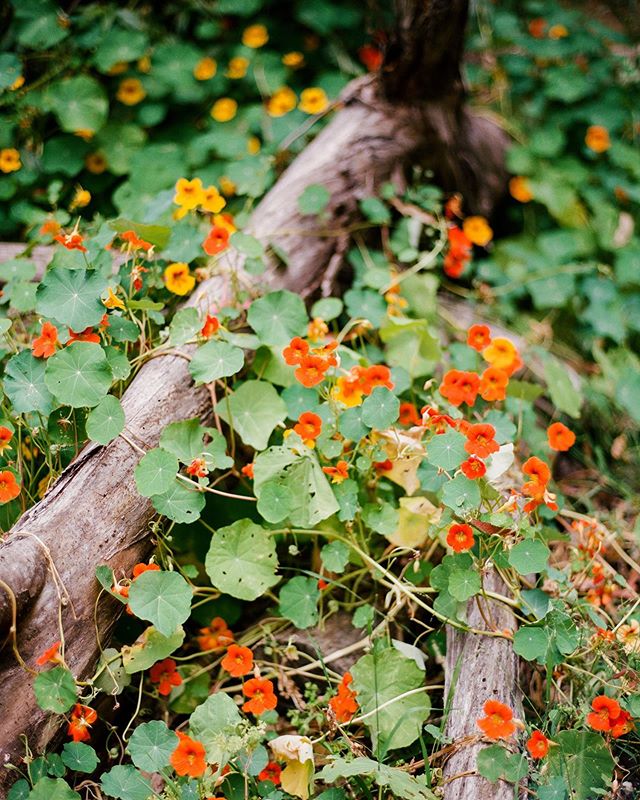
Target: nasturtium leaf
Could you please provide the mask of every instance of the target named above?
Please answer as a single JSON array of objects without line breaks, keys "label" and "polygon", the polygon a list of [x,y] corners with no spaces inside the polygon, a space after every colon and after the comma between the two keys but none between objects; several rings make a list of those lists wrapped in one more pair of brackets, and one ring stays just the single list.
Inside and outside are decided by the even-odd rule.
[{"label": "nasturtium leaf", "polygon": [[169,764],[169,758],[178,745],[178,737],[175,732],[169,729],[164,721],[154,720],[137,726],[133,732],[127,746],[128,751],[135,766],[146,772],[158,772]]},{"label": "nasturtium leaf", "polygon": [[251,235],[238,231],[231,235],[230,242],[234,248],[248,257],[253,259],[260,258],[264,253],[264,247],[260,241]]},{"label": "nasturtium leaf", "polygon": [[521,753],[511,753],[504,747],[494,744],[479,751],[477,757],[477,769],[479,773],[493,783],[501,779],[513,782],[520,780],[528,773],[528,767],[526,759]]},{"label": "nasturtium leaf", "polygon": [[444,470],[449,471],[455,470],[464,461],[469,457],[464,447],[466,438],[456,431],[450,430],[442,434],[434,436],[429,442],[427,448],[427,460],[433,465]]},{"label": "nasturtium leaf", "polygon": [[24,350],[8,360],[5,368],[4,379],[4,391],[12,404],[13,410],[16,414],[36,411],[48,416],[52,409],[54,401],[45,381],[46,360],[34,358],[30,351]]},{"label": "nasturtium leaf", "polygon": [[36,676],[33,686],[38,705],[41,709],[58,713],[65,713],[75,704],[77,697],[76,683],[70,671],[62,665],[58,665],[49,670],[40,673]]},{"label": "nasturtium leaf", "polygon": [[203,438],[205,434],[205,429],[196,418],[171,423],[164,428],[160,437],[160,447],[172,454],[184,464],[189,464],[203,452]]},{"label": "nasturtium leaf", "polygon": [[565,368],[553,358],[549,357],[545,361],[544,368],[546,381],[550,396],[553,403],[559,410],[564,412],[574,418],[580,417],[580,410],[582,403],[582,395],[579,387],[575,388]]},{"label": "nasturtium leaf", "polygon": [[250,751],[241,751],[237,758],[237,763],[242,771],[251,776],[257,776],[265,768],[269,761],[269,753],[263,745],[259,745]]},{"label": "nasturtium leaf", "polygon": [[190,718],[190,734],[205,746],[208,763],[214,763],[222,767],[233,757],[242,746],[242,738],[234,736],[241,721],[241,717],[238,708],[232,699],[225,692],[218,692],[211,695],[200,705],[195,709]]},{"label": "nasturtium leaf", "polygon": [[357,482],[351,479],[348,479],[339,484],[335,484],[332,488],[335,497],[339,505],[338,517],[340,521],[349,521],[353,520],[360,509],[358,494],[359,487]]},{"label": "nasturtium leaf", "polygon": [[61,755],[62,760],[67,768],[73,771],[87,773],[93,773],[98,764],[99,760],[93,747],[81,742],[65,742]]},{"label": "nasturtium leaf", "polygon": [[567,784],[562,776],[555,776],[548,781],[550,782],[536,786],[536,791],[538,800],[565,800],[567,793]]},{"label": "nasturtium leaf", "polygon": [[197,348],[189,364],[189,370],[197,385],[203,383],[208,383],[225,377],[229,377],[238,373],[244,364],[244,354],[241,349],[226,342],[213,340],[206,343]]},{"label": "nasturtium leaf", "polygon": [[566,730],[553,735],[553,741],[558,745],[549,749],[548,758],[548,771],[550,775],[564,777],[571,790],[571,800],[588,800],[603,793],[610,788],[614,762],[606,742],[601,735],[588,731]]},{"label": "nasturtium leaf", "polygon": [[81,269],[73,270],[58,267],[47,272],[38,287],[36,295],[36,310],[41,315],[54,320],[78,332],[99,323],[106,310],[100,299],[107,285],[107,279],[99,272]]},{"label": "nasturtium leaf", "polygon": [[308,215],[320,214],[326,207],[330,199],[330,193],[326,187],[320,184],[311,184],[305,188],[298,198],[297,205],[301,214]]},{"label": "nasturtium leaf", "polygon": [[108,344],[104,350],[112,375],[114,381],[122,381],[127,379],[131,372],[132,367],[126,355],[122,350]]},{"label": "nasturtium leaf", "polygon": [[515,634],[513,640],[513,646],[514,652],[526,660],[531,661],[545,658],[549,643],[549,636],[545,629],[533,626],[525,626],[518,629]]},{"label": "nasturtium leaf", "polygon": [[447,590],[457,601],[464,602],[480,592],[482,587],[480,576],[476,571],[470,569],[468,570],[453,570],[449,576]]},{"label": "nasturtium leaf", "polygon": [[318,612],[317,605],[320,595],[316,579],[302,576],[296,576],[284,584],[280,590],[279,597],[279,609],[282,616],[291,621],[299,629],[310,628],[318,622]]},{"label": "nasturtium leaf", "polygon": [[132,62],[143,56],[148,47],[148,36],[141,31],[126,29],[114,26],[105,34],[101,38],[98,46],[93,57],[93,62],[100,72],[108,73],[113,66],[120,62]]},{"label": "nasturtium leaf", "polygon": [[243,383],[228,399],[228,408],[226,401],[220,401],[218,408],[219,416],[233,427],[244,443],[261,451],[267,447],[270,435],[277,425],[285,420],[287,413],[285,403],[271,384],[264,381],[250,380]]},{"label": "nasturtium leaf", "polygon": [[356,442],[369,433],[370,428],[364,423],[362,406],[349,408],[340,415],[338,422],[338,431],[347,439]]},{"label": "nasturtium leaf", "polygon": [[376,224],[388,225],[391,221],[391,217],[390,210],[384,202],[378,198],[374,197],[369,197],[359,201],[360,210],[368,220]]},{"label": "nasturtium leaf", "polygon": [[115,696],[121,694],[124,690],[131,682],[130,676],[125,670],[121,652],[113,648],[107,648],[101,652],[100,660],[98,664],[98,673],[94,680],[94,686],[107,694]]},{"label": "nasturtium leaf", "polygon": [[398,419],[400,404],[399,399],[386,387],[378,386],[373,389],[370,395],[366,397],[362,405],[362,420],[368,427],[383,430],[391,426]]},{"label": "nasturtium leaf", "polygon": [[112,340],[116,342],[135,342],[140,334],[140,330],[132,320],[113,314],[109,314],[109,334]]},{"label": "nasturtium leaf", "polygon": [[143,776],[140,771],[130,765],[119,765],[114,767],[108,772],[103,774],[101,778],[101,789],[107,796],[121,800],[149,800],[155,793],[148,779]]},{"label": "nasturtium leaf", "polygon": [[[378,786],[387,789],[390,797],[404,798],[402,800],[435,800],[436,796],[426,785],[424,777],[419,775],[413,776],[400,767],[393,767],[383,764],[378,760],[362,757],[349,760],[337,757],[324,767],[317,777],[325,783],[330,784],[341,778],[347,778],[359,776],[370,776]],[[337,797],[325,797],[329,792],[324,792],[317,800],[322,796],[326,800],[341,800]]]},{"label": "nasturtium leaf", "polygon": [[364,505],[362,516],[364,521],[367,526],[376,532],[384,536],[389,536],[398,528],[399,514],[398,509],[394,508],[390,503],[383,502],[381,503],[372,503]]},{"label": "nasturtium leaf", "polygon": [[297,383],[285,388],[282,394],[282,398],[286,404],[288,417],[293,420],[297,420],[300,415],[306,411],[311,411],[317,413],[320,406],[320,399],[316,390],[304,387]]},{"label": "nasturtium leaf", "polygon": [[244,519],[235,522],[231,525],[218,529],[212,538],[211,545],[206,557],[205,568],[215,588],[234,597],[245,600],[255,600],[278,581],[276,570],[278,565],[274,540],[264,529],[250,520]]},{"label": "nasturtium leaf", "polygon": [[515,545],[509,552],[509,562],[516,570],[520,575],[524,575],[540,572],[547,568],[550,554],[550,550],[543,542],[536,540],[525,540]]},{"label": "nasturtium leaf", "polygon": [[176,312],[170,323],[169,330],[169,341],[171,345],[176,346],[182,345],[195,337],[202,327],[200,316],[196,308],[183,308]]},{"label": "nasturtium leaf", "polygon": [[49,92],[49,100],[63,130],[73,132],[80,130],[98,131],[106,121],[109,103],[106,94],[98,81],[88,75],[79,75],[52,82]]},{"label": "nasturtium leaf", "polygon": [[157,630],[165,636],[170,636],[180,624],[186,621],[189,616],[193,591],[185,579],[178,572],[158,571],[147,571],[136,578],[132,583],[129,590],[129,605],[135,616],[150,621]]},{"label": "nasturtium leaf", "polygon": [[75,342],[46,360],[45,382],[49,390],[60,403],[76,408],[97,406],[107,394],[112,384],[113,376],[105,352],[97,343]]},{"label": "nasturtium leaf", "polygon": [[176,477],[168,490],[160,494],[152,496],[151,500],[154,507],[158,513],[178,523],[192,523],[198,519],[206,503],[205,494],[194,487]]},{"label": "nasturtium leaf", "polygon": [[113,230],[119,233],[123,233],[129,230],[133,230],[139,237],[151,243],[157,248],[161,250],[165,248],[171,236],[172,228],[165,226],[135,222],[129,219],[123,218],[119,218],[108,222],[109,227]]},{"label": "nasturtium leaf", "polygon": [[321,558],[323,565],[328,572],[343,573],[349,559],[350,549],[344,542],[338,540],[334,540],[323,546],[320,553]]},{"label": "nasturtium leaf", "polygon": [[279,290],[268,294],[256,300],[251,304],[247,316],[247,320],[260,339],[261,343],[285,347],[294,336],[303,336],[307,327],[308,317],[304,302],[300,296],[286,290]]},{"label": "nasturtium leaf", "polygon": [[21,281],[12,283],[6,288],[5,293],[8,297],[10,301],[10,307],[19,313],[24,314],[35,309],[37,285],[30,283]]},{"label": "nasturtium leaf", "polygon": [[80,795],[71,788],[66,781],[60,778],[41,777],[35,784],[28,796],[29,800],[80,800]]},{"label": "nasturtium leaf", "polygon": [[444,504],[458,513],[467,513],[476,509],[480,504],[481,500],[481,496],[477,481],[467,479],[465,476],[460,474],[453,479],[444,484],[442,490],[442,500]]},{"label": "nasturtium leaf", "polygon": [[164,636],[152,626],[149,626],[132,646],[123,646],[122,651],[123,664],[126,673],[130,675],[148,669],[155,663],[167,657],[180,647],[184,640],[185,634],[182,627],[178,627],[168,636]]},{"label": "nasturtium leaf", "polygon": [[150,450],[142,457],[135,469],[134,475],[138,492],[145,497],[150,497],[163,494],[173,488],[179,467],[177,458],[171,453],[159,447]]},{"label": "nasturtium leaf", "polygon": [[329,298],[321,298],[314,303],[311,309],[311,316],[314,318],[319,318],[327,322],[337,318],[342,312],[344,305],[340,298],[331,297]]},{"label": "nasturtium leaf", "polygon": [[379,710],[364,721],[371,735],[374,752],[385,752],[389,750],[408,746],[418,739],[423,725],[430,711],[430,701],[426,692],[417,693],[392,702],[404,694],[424,685],[424,673],[412,658],[407,658],[394,647],[383,649],[375,648],[357,661],[350,671],[353,677],[353,688],[357,693],[358,703],[363,714]]},{"label": "nasturtium leaf", "polygon": [[357,608],[353,615],[352,624],[355,628],[360,629],[370,626],[373,622],[375,614],[375,609],[368,603]]},{"label": "nasturtium leaf", "polygon": [[296,504],[297,498],[293,491],[286,485],[276,480],[270,480],[262,485],[257,505],[257,509],[261,516],[269,523],[277,523],[287,518],[289,514]]},{"label": "nasturtium leaf", "polygon": [[91,440],[105,446],[114,439],[123,431],[125,424],[125,416],[120,401],[112,395],[107,395],[89,414],[86,420],[86,433]]}]

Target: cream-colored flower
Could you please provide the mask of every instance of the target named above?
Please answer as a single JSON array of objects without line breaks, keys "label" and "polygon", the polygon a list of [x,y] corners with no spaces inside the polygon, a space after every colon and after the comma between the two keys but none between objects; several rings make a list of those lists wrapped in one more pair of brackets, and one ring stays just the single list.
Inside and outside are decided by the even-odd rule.
[{"label": "cream-colored flower", "polygon": [[309,796],[311,780],[314,772],[314,758],[312,742],[308,737],[296,735],[283,735],[276,738],[268,743],[274,755],[278,759],[286,762],[286,766],[281,775],[281,786],[286,792],[304,800],[308,800]]}]

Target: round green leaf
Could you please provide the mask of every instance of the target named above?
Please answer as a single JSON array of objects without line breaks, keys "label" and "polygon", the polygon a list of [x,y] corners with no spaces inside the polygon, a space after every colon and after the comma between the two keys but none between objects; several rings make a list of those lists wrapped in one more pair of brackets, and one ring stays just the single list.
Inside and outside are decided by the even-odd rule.
[{"label": "round green leaf", "polygon": [[299,197],[297,202],[300,213],[305,215],[320,214],[326,207],[330,199],[330,194],[327,188],[320,184],[313,184],[306,187]]},{"label": "round green leaf", "polygon": [[41,777],[35,784],[32,790],[28,796],[29,800],[80,800],[80,795],[71,788],[66,781],[60,778]]},{"label": "round green leaf", "polygon": [[35,359],[29,350],[24,350],[11,358],[6,364],[4,378],[4,391],[11,402],[15,413],[27,413],[33,411],[38,411],[47,416],[51,412],[53,405],[53,398],[45,382],[45,375],[46,363],[44,359]]},{"label": "round green leaf", "polygon": [[248,311],[248,322],[264,344],[282,346],[286,345],[295,336],[304,335],[308,319],[304,302],[300,296],[285,290],[280,290],[266,295],[254,301]]},{"label": "round green leaf", "polygon": [[155,663],[162,660],[170,655],[182,645],[185,635],[183,628],[179,627],[168,636],[164,636],[152,626],[149,626],[134,644],[122,648],[122,659],[125,672],[129,675],[148,669]]},{"label": "round green leaf", "polygon": [[89,414],[86,421],[86,432],[90,439],[98,444],[105,445],[112,441],[123,431],[125,424],[125,416],[120,401],[112,395],[107,395]]},{"label": "round green leaf", "polygon": [[205,567],[213,585],[221,591],[234,597],[245,600],[254,600],[279,581],[275,573],[278,565],[274,540],[265,530],[248,519],[244,519],[219,529],[212,538],[211,545],[205,561]]},{"label": "round green leaf", "polygon": [[319,318],[327,322],[337,318],[342,312],[344,305],[340,298],[322,298],[314,303],[311,309],[311,316],[314,318]]},{"label": "round green leaf", "polygon": [[50,88],[48,97],[51,107],[58,118],[62,129],[68,131],[87,130],[96,131],[100,129],[106,120],[108,108],[108,101],[103,88],[95,79],[85,75],[81,75],[54,82]]},{"label": "round green leaf", "polygon": [[266,482],[262,487],[257,505],[257,509],[260,514],[267,522],[276,523],[285,520],[296,503],[296,499],[292,490],[287,486],[274,480]]},{"label": "round green leaf", "polygon": [[348,563],[350,551],[349,547],[342,541],[335,540],[323,546],[321,550],[321,559],[324,566],[329,572],[342,573]]},{"label": "round green leaf", "polygon": [[442,490],[442,500],[444,504],[458,513],[464,514],[474,510],[480,505],[481,497],[479,486],[477,481],[469,480],[465,476],[460,474],[453,479],[445,483]]},{"label": "round green leaf", "polygon": [[463,602],[469,599],[480,592],[482,587],[480,577],[477,572],[470,570],[453,570],[449,576],[448,585],[448,592],[457,600]]},{"label": "round green leaf", "polygon": [[81,742],[65,742],[61,755],[62,760],[66,767],[73,771],[87,773],[93,773],[99,762],[96,752],[93,747]]},{"label": "round green leaf", "polygon": [[400,406],[400,401],[387,387],[377,386],[365,400],[362,405],[362,421],[370,427],[380,430],[387,428],[393,424],[398,418]]},{"label": "round green leaf", "polygon": [[196,349],[188,368],[197,384],[211,382],[224,377],[229,377],[237,373],[244,364],[244,354],[241,349],[226,342],[218,341],[210,341]]},{"label": "round green leaf", "polygon": [[226,403],[219,404],[218,414],[227,422],[232,425],[244,443],[261,451],[267,447],[270,435],[277,425],[285,419],[287,414],[286,405],[273,386],[265,381],[250,380],[242,384],[229,398],[227,411]]},{"label": "round green leaf", "polygon": [[171,345],[176,346],[182,345],[189,341],[198,333],[202,326],[202,322],[197,309],[193,308],[183,308],[176,312],[170,323],[169,334],[169,341]]},{"label": "round green leaf", "polygon": [[103,317],[105,310],[100,298],[106,287],[108,281],[98,272],[83,269],[73,270],[58,267],[48,271],[39,285],[36,294],[36,311],[47,318],[53,319],[75,331],[79,332],[88,327],[97,325]]},{"label": "round green leaf", "polygon": [[547,567],[550,550],[544,543],[537,540],[526,540],[514,546],[509,553],[509,562],[516,570],[521,575],[525,575],[540,572]]},{"label": "round green leaf", "polygon": [[135,766],[147,772],[158,772],[169,764],[169,760],[178,743],[178,736],[168,728],[164,721],[152,721],[140,724],[134,731],[128,743],[128,750]]},{"label": "round green leaf", "polygon": [[428,461],[435,466],[448,471],[456,469],[468,456],[464,447],[466,438],[456,431],[450,430],[443,434],[435,435],[428,444],[427,453]]},{"label": "round green leaf", "polygon": [[190,718],[190,733],[205,746],[208,761],[222,766],[238,752],[234,748],[242,747],[242,741],[237,735],[237,727],[241,719],[238,709],[232,698],[223,692],[217,692],[212,694],[201,704],[195,709]]},{"label": "round green leaf", "polygon": [[102,775],[101,782],[102,791],[108,796],[122,800],[147,800],[155,794],[149,781],[136,769],[130,765],[119,765],[112,768],[109,772]]},{"label": "round green leaf", "polygon": [[514,652],[522,657],[526,660],[531,661],[538,659],[544,659],[547,652],[549,641],[548,633],[542,628],[531,626],[524,626],[515,633],[513,641],[513,646]]},{"label": "round green leaf", "polygon": [[186,580],[178,573],[165,571],[147,571],[133,581],[129,591],[129,605],[134,614],[142,619],[149,620],[162,635],[169,637],[189,616],[193,591]]},{"label": "round green leaf", "polygon": [[177,458],[162,448],[154,448],[145,454],[135,468],[134,475],[138,492],[145,497],[150,497],[163,494],[173,488],[179,467]]},{"label": "round green leaf", "polygon": [[155,495],[151,498],[155,509],[161,514],[176,522],[185,523],[191,523],[198,519],[205,506],[206,501],[204,493],[178,479],[175,479],[168,490],[161,494]]},{"label": "round green leaf", "polygon": [[34,680],[34,691],[38,705],[41,709],[58,713],[66,713],[75,703],[77,698],[76,683],[70,671],[60,665],[49,670],[39,673]]},{"label": "round green leaf", "polygon": [[311,627],[317,623],[318,619],[317,605],[320,595],[316,579],[301,576],[297,576],[285,583],[282,587],[279,594],[279,607],[281,615],[293,622],[296,627],[302,629]]},{"label": "round green leaf", "polygon": [[108,392],[112,382],[112,374],[103,348],[94,343],[76,342],[47,359],[45,382],[48,388],[58,401],[75,408],[96,406]]}]

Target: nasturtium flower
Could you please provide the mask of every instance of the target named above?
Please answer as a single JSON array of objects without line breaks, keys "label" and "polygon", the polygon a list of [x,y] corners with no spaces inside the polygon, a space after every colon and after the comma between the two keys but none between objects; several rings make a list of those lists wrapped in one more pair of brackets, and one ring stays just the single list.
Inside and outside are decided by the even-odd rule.
[{"label": "nasturtium flower", "polygon": [[483,461],[475,456],[471,456],[460,465],[461,472],[469,479],[474,480],[483,477],[486,473],[486,467]]},{"label": "nasturtium flower", "polygon": [[475,542],[473,531],[470,525],[463,523],[454,523],[449,528],[446,539],[447,544],[457,553],[464,552],[472,548]]},{"label": "nasturtium flower", "polygon": [[300,67],[304,61],[304,56],[301,52],[297,51],[290,51],[282,56],[281,60],[284,65],[293,69]]},{"label": "nasturtium flower", "polygon": [[236,190],[236,184],[226,176],[221,176],[218,181],[220,187],[220,191],[227,197],[234,195]]},{"label": "nasturtium flower", "polygon": [[301,92],[298,108],[302,111],[309,114],[316,114],[324,112],[329,106],[329,100],[324,90],[319,87],[310,87]]},{"label": "nasturtium flower", "polygon": [[482,356],[491,366],[504,371],[509,375],[513,374],[521,364],[518,351],[514,344],[509,340],[503,337],[496,337],[482,352]]},{"label": "nasturtium flower", "polygon": [[591,703],[592,712],[587,715],[586,722],[595,730],[605,732],[611,731],[613,726],[621,714],[622,710],[619,704],[616,700],[605,695],[598,695]]},{"label": "nasturtium flower", "polygon": [[616,632],[615,637],[622,645],[625,651],[630,654],[640,654],[640,621],[637,619],[632,619],[628,624],[624,624],[619,627]]},{"label": "nasturtium flower", "polygon": [[336,719],[340,723],[345,723],[350,721],[358,709],[358,704],[356,698],[356,693],[350,686],[353,679],[350,673],[346,671],[338,687],[338,694],[330,699],[329,705],[335,715]]},{"label": "nasturtium flower", "polygon": [[267,113],[272,117],[281,117],[293,110],[297,103],[297,97],[294,91],[288,87],[282,87],[276,90],[267,102]]},{"label": "nasturtium flower", "polygon": [[200,331],[200,335],[204,338],[210,338],[217,333],[220,327],[220,323],[216,316],[208,314]]},{"label": "nasturtium flower", "polygon": [[486,219],[480,216],[470,216],[465,219],[463,223],[463,231],[466,236],[473,244],[484,247],[493,239],[493,232]]},{"label": "nasturtium flower", "polygon": [[358,49],[358,56],[361,62],[362,62],[369,72],[375,72],[381,68],[384,58],[383,53],[375,44],[368,43]]},{"label": "nasturtium flower", "polygon": [[249,648],[235,644],[230,644],[224,657],[221,662],[222,668],[228,672],[233,677],[242,677],[252,672],[253,668],[253,653]]},{"label": "nasturtium flower", "polygon": [[213,225],[219,228],[222,228],[227,231],[230,235],[236,232],[237,228],[235,224],[233,215],[225,212],[226,213],[218,213],[213,215]]},{"label": "nasturtium flower", "polygon": [[141,562],[134,565],[132,572],[133,580],[146,572],[151,571],[159,571],[161,567],[157,564],[152,562],[148,563]]},{"label": "nasturtium flower", "polygon": [[179,738],[179,742],[176,748],[170,757],[170,764],[178,775],[196,778],[201,777],[206,770],[205,748],[202,743],[193,739],[180,731],[176,731]]},{"label": "nasturtium flower", "polygon": [[121,309],[125,309],[125,305],[123,301],[116,294],[111,287],[108,287],[108,294],[107,298],[102,300],[104,306],[109,309],[117,308]]},{"label": "nasturtium flower", "polygon": [[455,370],[450,370],[443,376],[443,380],[439,388],[440,394],[444,397],[454,406],[459,406],[464,402],[470,407],[474,405],[477,397],[480,381],[478,373]]},{"label": "nasturtium flower", "polygon": [[528,30],[531,36],[535,38],[542,38],[544,37],[547,25],[547,21],[543,18],[535,18],[528,23]]},{"label": "nasturtium flower", "polygon": [[258,781],[269,781],[276,785],[281,784],[281,776],[282,768],[275,762],[269,761],[263,770],[258,775]]},{"label": "nasturtium flower", "polygon": [[360,382],[357,378],[349,376],[341,376],[336,380],[336,385],[332,390],[331,397],[338,402],[348,408],[359,406],[363,401],[364,395],[364,391]]},{"label": "nasturtium flower", "polygon": [[266,27],[261,24],[255,24],[248,27],[243,31],[242,38],[242,43],[247,47],[254,49],[264,46],[269,41],[269,35]]},{"label": "nasturtium flower", "polygon": [[204,191],[201,179],[197,178],[190,180],[183,178],[179,178],[175,185],[175,194],[173,200],[174,203],[187,210],[191,210],[201,205],[204,199]]},{"label": "nasturtium flower", "polygon": [[260,140],[257,136],[253,135],[247,139],[247,151],[250,155],[254,155],[260,152],[261,146]]},{"label": "nasturtium flower", "polygon": [[148,253],[152,251],[154,246],[149,242],[141,238],[131,229],[120,234],[120,238],[127,243],[128,249],[140,249]]},{"label": "nasturtium flower", "polygon": [[44,236],[49,236],[54,237],[61,232],[62,227],[58,221],[54,219],[47,219],[41,226],[39,230],[39,235]]},{"label": "nasturtium flower", "polygon": [[76,226],[71,233],[67,234],[61,233],[53,238],[54,240],[63,245],[67,250],[78,250],[81,252],[87,252],[87,248],[83,244],[84,240],[82,235],[78,231]]},{"label": "nasturtium flower", "polygon": [[88,326],[88,327],[78,332],[69,328],[68,330],[69,338],[65,346],[67,347],[76,342],[94,343],[99,344],[100,342],[100,334],[94,331],[92,326]]},{"label": "nasturtium flower", "polygon": [[213,185],[203,189],[202,197],[200,205],[203,210],[214,214],[218,214],[223,209],[226,204],[226,200],[221,196],[217,188]]},{"label": "nasturtium flower", "polygon": [[567,37],[569,34],[569,32],[565,25],[561,24],[555,24],[549,28],[548,37],[555,40]]},{"label": "nasturtium flower", "polygon": [[217,225],[213,225],[202,245],[203,249],[208,255],[213,256],[222,252],[228,247],[230,234],[227,228]]},{"label": "nasturtium flower", "polygon": [[273,684],[269,679],[255,678],[251,678],[244,683],[242,690],[245,697],[249,698],[242,706],[243,711],[252,713],[256,716],[262,715],[265,711],[275,709],[277,704],[277,698],[274,692]]},{"label": "nasturtium flower", "polygon": [[464,446],[466,451],[470,454],[480,458],[484,458],[499,450],[499,446],[494,437],[496,433],[495,429],[492,425],[485,423],[471,424],[466,433],[467,440]]},{"label": "nasturtium flower", "polygon": [[48,663],[56,664],[61,663],[62,659],[59,653],[59,650],[61,645],[61,641],[57,641],[43,652],[36,660],[36,665],[43,666]]},{"label": "nasturtium flower", "polygon": [[116,98],[122,103],[129,106],[135,105],[142,101],[146,96],[146,92],[142,83],[138,78],[126,78],[121,81],[116,94]]},{"label": "nasturtium flower", "polygon": [[288,346],[283,349],[282,354],[286,364],[291,366],[300,364],[304,356],[308,355],[309,351],[309,346],[306,341],[299,337],[294,337],[290,342]]},{"label": "nasturtium flower", "polygon": [[186,474],[192,477],[205,478],[209,473],[205,458],[201,457],[193,459],[190,464],[186,468]]},{"label": "nasturtium flower", "polygon": [[8,427],[4,426],[0,426],[0,456],[5,452],[3,451],[12,449],[10,443],[13,437],[13,433]]},{"label": "nasturtium flower", "polygon": [[487,737],[494,740],[505,739],[509,738],[515,731],[517,726],[513,720],[513,712],[507,705],[495,700],[487,700],[484,704],[483,710],[486,716],[477,720],[477,725]]},{"label": "nasturtium flower", "polygon": [[589,149],[598,154],[607,151],[611,145],[609,133],[606,127],[598,125],[593,125],[588,127],[585,137],[585,143]]},{"label": "nasturtium flower", "polygon": [[176,295],[183,296],[190,293],[196,285],[195,277],[190,273],[188,264],[184,262],[177,262],[169,265],[164,271],[164,278],[165,284],[168,290]]},{"label": "nasturtium flower", "polygon": [[515,176],[509,180],[509,192],[514,199],[521,203],[529,203],[533,198],[533,194],[531,190],[529,180],[523,176]]},{"label": "nasturtium flower", "polygon": [[25,82],[25,78],[24,75],[19,75],[9,87],[10,91],[15,91],[23,86]]},{"label": "nasturtium flower", "polygon": [[90,729],[93,723],[97,720],[98,716],[95,710],[85,705],[80,704],[76,704],[70,716],[70,721],[68,725],[67,732],[74,742],[83,742],[90,739]]},{"label": "nasturtium flower", "polygon": [[308,446],[313,446],[315,441],[321,433],[322,427],[322,419],[315,413],[308,411],[303,413],[299,416],[297,424],[292,428]]},{"label": "nasturtium flower", "polygon": [[207,56],[200,59],[195,66],[193,70],[193,74],[196,80],[203,81],[208,80],[214,77],[217,71],[217,64],[216,60],[208,56]]},{"label": "nasturtium flower", "polygon": [[234,641],[234,634],[228,627],[224,619],[220,617],[215,617],[207,627],[200,629],[197,639],[200,649],[204,651],[224,649]]},{"label": "nasturtium flower", "polygon": [[93,174],[101,174],[105,172],[108,166],[107,160],[104,154],[99,151],[94,152],[86,155],[84,161],[86,169]]},{"label": "nasturtium flower", "polygon": [[294,374],[295,378],[304,386],[308,388],[312,388],[323,381],[328,367],[326,360],[320,356],[312,355],[306,355],[301,358],[298,366]]},{"label": "nasturtium flower", "polygon": [[490,365],[481,375],[479,387],[479,394],[484,400],[489,402],[505,400],[507,386],[509,382],[509,377],[506,372]]},{"label": "nasturtium flower", "polygon": [[111,76],[114,76],[122,74],[127,71],[128,67],[128,62],[121,60],[114,64],[108,69],[107,74]]},{"label": "nasturtium flower", "polygon": [[59,343],[57,328],[51,322],[44,322],[41,327],[40,335],[33,340],[31,344],[32,355],[37,358],[48,358],[53,356]]},{"label": "nasturtium flower", "polygon": [[173,688],[181,685],[183,681],[181,675],[177,672],[175,659],[167,658],[163,660],[155,663],[150,669],[149,676],[152,683],[157,684],[158,693],[163,696],[168,696],[171,692]]},{"label": "nasturtium flower", "polygon": [[550,741],[540,730],[534,730],[526,743],[526,747],[528,751],[533,759],[543,759],[548,753]]},{"label": "nasturtium flower", "polygon": [[228,97],[224,97],[217,100],[214,104],[209,115],[217,122],[227,122],[231,120],[236,116],[238,105],[234,99]]},{"label": "nasturtium flower", "polygon": [[560,422],[555,422],[550,425],[547,430],[547,436],[549,445],[551,449],[562,452],[570,449],[576,441],[576,435],[566,426]]},{"label": "nasturtium flower", "polygon": [[230,59],[225,75],[230,79],[241,79],[245,77],[250,63],[248,59],[242,56],[238,56]]},{"label": "nasturtium flower", "polygon": [[7,173],[13,172],[21,169],[22,165],[19,152],[16,148],[4,148],[0,150],[0,171]]},{"label": "nasturtium flower", "polygon": [[483,324],[474,324],[469,329],[467,333],[467,344],[478,352],[482,352],[491,342],[491,336],[489,327]]},{"label": "nasturtium flower", "polygon": [[403,425],[407,425],[418,426],[422,424],[422,419],[416,408],[415,404],[405,401],[400,404],[399,413],[399,422]]},{"label": "nasturtium flower", "polygon": [[320,318],[315,318],[308,324],[307,333],[308,338],[313,341],[319,341],[325,337],[328,333],[329,329],[326,323]]},{"label": "nasturtium flower", "polygon": [[348,474],[349,464],[344,460],[339,460],[336,466],[324,467],[322,468],[323,472],[329,476],[333,484],[339,484],[348,478]]},{"label": "nasturtium flower", "polygon": [[463,272],[472,255],[472,243],[463,230],[455,225],[450,225],[447,231],[448,243],[448,250],[444,260],[443,268],[446,275],[452,278],[458,278]]},{"label": "nasturtium flower", "polygon": [[83,208],[89,205],[91,201],[92,197],[90,192],[82,187],[78,187],[71,201],[69,208],[70,210],[74,210],[78,208]]}]

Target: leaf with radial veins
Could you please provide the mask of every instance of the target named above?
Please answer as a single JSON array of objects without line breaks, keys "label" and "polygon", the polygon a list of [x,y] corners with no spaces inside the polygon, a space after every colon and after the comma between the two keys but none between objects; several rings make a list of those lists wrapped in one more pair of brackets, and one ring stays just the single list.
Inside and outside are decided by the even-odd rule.
[{"label": "leaf with radial veins", "polygon": [[47,360],[45,382],[49,390],[60,403],[76,408],[97,406],[107,394],[112,384],[113,376],[105,352],[99,344],[75,341],[73,344],[60,351]]},{"label": "leaf with radial veins", "polygon": [[88,327],[98,325],[106,310],[100,299],[107,285],[107,279],[98,272],[91,270],[71,270],[58,267],[47,272],[37,289],[36,296],[36,311],[43,316],[57,321],[75,331],[79,332]]}]

